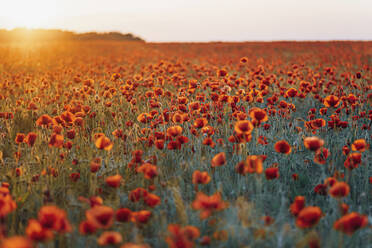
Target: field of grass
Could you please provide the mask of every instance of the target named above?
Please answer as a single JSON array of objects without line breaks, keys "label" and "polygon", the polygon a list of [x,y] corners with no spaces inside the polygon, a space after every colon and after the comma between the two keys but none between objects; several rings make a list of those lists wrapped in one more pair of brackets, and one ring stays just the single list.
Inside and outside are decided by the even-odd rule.
[{"label": "field of grass", "polygon": [[174,247],[178,248],[201,247],[372,247],[372,158],[370,145],[372,140],[372,42],[356,42],[192,43],[167,44],[105,41],[68,41],[33,44],[7,43],[0,46],[0,248],[53,247]]}]

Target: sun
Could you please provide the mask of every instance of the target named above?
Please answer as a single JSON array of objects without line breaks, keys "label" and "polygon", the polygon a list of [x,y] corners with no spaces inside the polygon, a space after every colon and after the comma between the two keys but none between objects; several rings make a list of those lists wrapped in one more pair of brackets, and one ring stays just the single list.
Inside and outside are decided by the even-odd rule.
[{"label": "sun", "polygon": [[7,20],[6,28],[15,28],[19,27],[32,28],[42,28],[48,26],[48,21],[56,15],[57,11],[57,4],[56,0],[11,0],[13,1],[8,1],[1,6],[0,15]]}]

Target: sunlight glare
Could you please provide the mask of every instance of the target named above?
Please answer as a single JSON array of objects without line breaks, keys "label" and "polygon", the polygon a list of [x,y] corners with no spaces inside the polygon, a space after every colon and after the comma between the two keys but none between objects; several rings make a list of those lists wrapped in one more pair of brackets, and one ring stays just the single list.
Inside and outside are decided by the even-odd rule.
[{"label": "sunlight glare", "polygon": [[56,0],[15,0],[11,1],[7,1],[7,3],[2,6],[4,12],[2,13],[11,21],[10,26],[13,27],[36,28],[40,28],[46,26],[49,19],[56,15],[57,7]]}]

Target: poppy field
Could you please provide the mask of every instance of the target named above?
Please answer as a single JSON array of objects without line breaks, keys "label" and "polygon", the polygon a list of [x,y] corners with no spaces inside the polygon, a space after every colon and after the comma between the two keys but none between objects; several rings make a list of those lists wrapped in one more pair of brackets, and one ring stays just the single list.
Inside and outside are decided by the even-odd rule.
[{"label": "poppy field", "polygon": [[372,247],[372,158],[370,145],[372,140],[372,42],[273,42],[223,43],[158,43],[107,41],[64,41],[40,43],[1,43],[0,51],[0,248],[58,247],[109,247],[132,248],[165,247],[178,248],[211,247]]}]

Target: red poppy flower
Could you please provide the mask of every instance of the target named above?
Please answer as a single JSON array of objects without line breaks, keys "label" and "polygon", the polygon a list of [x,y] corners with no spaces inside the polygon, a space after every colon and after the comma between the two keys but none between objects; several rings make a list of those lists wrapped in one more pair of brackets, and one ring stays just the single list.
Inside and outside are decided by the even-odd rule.
[{"label": "red poppy flower", "polygon": [[276,142],[274,146],[275,151],[279,153],[287,154],[287,155],[291,153],[291,147],[288,143],[288,142],[284,140],[279,140],[281,141]]}]

